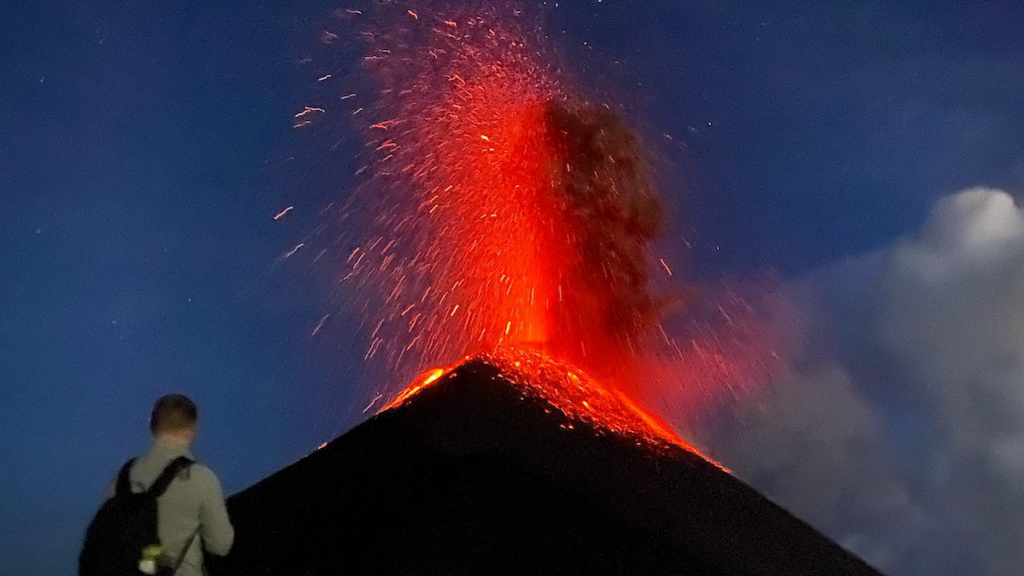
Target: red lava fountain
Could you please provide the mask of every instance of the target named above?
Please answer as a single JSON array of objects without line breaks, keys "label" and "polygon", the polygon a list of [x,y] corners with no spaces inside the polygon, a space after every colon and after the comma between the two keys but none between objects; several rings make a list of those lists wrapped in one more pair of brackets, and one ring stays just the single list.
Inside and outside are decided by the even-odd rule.
[{"label": "red lava fountain", "polygon": [[[531,380],[558,383],[539,390],[558,410],[613,430],[629,430],[685,446],[668,425],[636,404],[639,385],[653,377],[643,355],[659,330],[658,313],[669,299],[651,297],[649,245],[662,227],[662,208],[649,184],[642,146],[611,105],[584,99],[554,61],[540,30],[526,25],[519,10],[491,5],[443,11],[381,3],[362,35],[367,49],[362,66],[376,87],[372,102],[352,112],[365,129],[368,145],[363,184],[354,194],[349,211],[365,214],[367,235],[348,255],[343,284],[352,285],[372,338],[366,356],[385,363],[395,377],[406,381],[429,366],[450,366],[468,355],[483,355],[519,383]],[[444,372],[439,369],[419,379],[388,406],[396,405]],[[360,13],[348,9],[342,16],[357,17]]]}]

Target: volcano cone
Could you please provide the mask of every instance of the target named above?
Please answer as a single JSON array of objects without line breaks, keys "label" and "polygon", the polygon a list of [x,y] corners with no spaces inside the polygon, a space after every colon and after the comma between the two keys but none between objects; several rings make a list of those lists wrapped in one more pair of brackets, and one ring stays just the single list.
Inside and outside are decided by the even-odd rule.
[{"label": "volcano cone", "polygon": [[876,571],[685,445],[661,441],[642,431],[608,429],[600,421],[568,413],[544,397],[545,383],[530,387],[489,357],[477,357],[439,375],[381,413],[303,459],[231,498],[228,505],[238,534],[232,555],[213,566],[217,575],[302,574],[527,574],[876,575]]}]

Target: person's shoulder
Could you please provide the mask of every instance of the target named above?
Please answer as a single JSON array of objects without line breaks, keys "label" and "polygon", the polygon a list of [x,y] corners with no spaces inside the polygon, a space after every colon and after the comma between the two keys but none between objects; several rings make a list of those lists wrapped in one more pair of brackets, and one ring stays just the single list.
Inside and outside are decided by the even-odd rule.
[{"label": "person's shoulder", "polygon": [[195,462],[189,466],[189,475],[191,480],[204,484],[219,484],[218,478],[211,468],[199,462]]}]

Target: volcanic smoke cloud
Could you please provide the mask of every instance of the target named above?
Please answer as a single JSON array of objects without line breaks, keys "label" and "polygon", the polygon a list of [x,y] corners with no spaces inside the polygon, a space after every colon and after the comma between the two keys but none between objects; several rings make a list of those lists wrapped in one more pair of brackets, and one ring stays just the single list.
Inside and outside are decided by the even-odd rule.
[{"label": "volcanic smoke cloud", "polygon": [[754,341],[743,305],[715,302],[718,313],[730,315],[732,330],[712,333],[705,323],[693,322],[689,332],[673,339],[661,324],[661,311],[678,299],[653,294],[651,245],[665,224],[664,210],[651,185],[644,146],[611,104],[584,96],[546,42],[542,31],[521,9],[482,4],[458,10],[384,3],[371,15],[348,9],[339,13],[348,29],[356,22],[364,51],[362,73],[373,84],[372,97],[341,95],[367,140],[361,183],[345,210],[363,237],[353,239],[340,279],[370,335],[366,358],[383,365],[388,376],[382,395],[393,397],[399,390],[385,387],[408,381],[427,368],[449,365],[472,353],[490,353],[511,347],[534,349],[572,366],[636,399],[656,388],[679,389],[730,381],[762,359],[728,352]]},{"label": "volcanic smoke cloud", "polygon": [[935,205],[922,229],[872,253],[827,267],[789,286],[808,317],[805,340],[776,384],[737,406],[738,420],[716,432],[706,441],[720,451],[739,476],[885,572],[902,575],[1018,575],[1024,565],[1024,282],[1024,210],[1008,191],[976,187],[944,198]]}]

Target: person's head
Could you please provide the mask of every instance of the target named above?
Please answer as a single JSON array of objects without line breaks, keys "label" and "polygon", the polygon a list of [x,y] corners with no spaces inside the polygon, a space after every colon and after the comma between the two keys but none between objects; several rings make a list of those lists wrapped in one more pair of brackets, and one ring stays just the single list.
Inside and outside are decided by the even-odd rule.
[{"label": "person's head", "polygon": [[150,420],[150,430],[155,438],[166,442],[182,444],[190,444],[195,437],[198,420],[198,411],[196,406],[188,397],[178,394],[169,394],[158,399],[153,408]]}]

